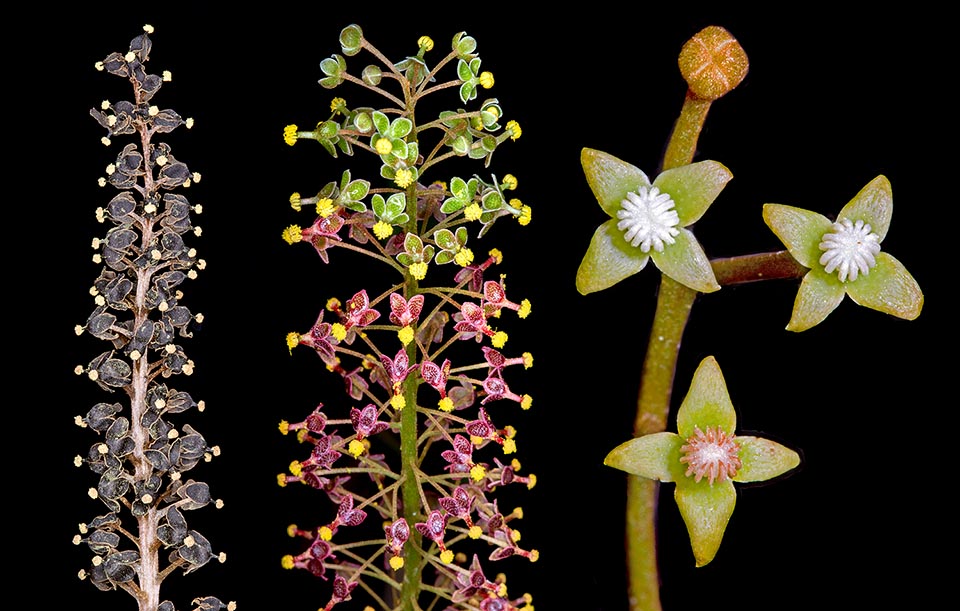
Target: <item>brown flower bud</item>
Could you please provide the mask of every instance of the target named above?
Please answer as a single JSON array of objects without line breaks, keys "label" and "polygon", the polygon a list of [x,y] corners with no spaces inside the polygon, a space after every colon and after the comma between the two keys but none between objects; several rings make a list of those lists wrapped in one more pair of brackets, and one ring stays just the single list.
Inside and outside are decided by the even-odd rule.
[{"label": "brown flower bud", "polygon": [[690,91],[698,97],[707,100],[716,100],[735,88],[745,77],[749,68],[749,61],[743,48],[730,32],[720,26],[708,26],[700,31],[684,44],[681,50],[678,62],[681,73],[688,84]]}]

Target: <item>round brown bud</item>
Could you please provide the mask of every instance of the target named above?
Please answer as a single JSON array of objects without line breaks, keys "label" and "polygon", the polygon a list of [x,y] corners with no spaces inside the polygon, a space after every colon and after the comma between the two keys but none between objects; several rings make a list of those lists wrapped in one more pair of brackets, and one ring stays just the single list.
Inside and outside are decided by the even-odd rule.
[{"label": "round brown bud", "polygon": [[700,31],[684,44],[681,50],[678,62],[682,76],[688,84],[690,91],[699,98],[707,100],[716,100],[735,88],[745,77],[749,68],[749,62],[745,51],[736,39],[724,28],[717,26],[708,26]]}]

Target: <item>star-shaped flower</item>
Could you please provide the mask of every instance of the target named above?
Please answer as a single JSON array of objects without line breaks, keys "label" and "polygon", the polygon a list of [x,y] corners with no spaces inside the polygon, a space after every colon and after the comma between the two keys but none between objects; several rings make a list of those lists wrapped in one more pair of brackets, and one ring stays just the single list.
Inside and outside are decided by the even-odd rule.
[{"label": "star-shaped flower", "polygon": [[702,292],[717,291],[719,287],[708,258],[688,226],[699,220],[733,175],[726,167],[716,161],[704,161],[665,170],[651,183],[646,174],[637,167],[601,151],[585,148],[581,155],[581,162],[588,182],[601,207],[611,218],[596,230],[578,271],[576,281],[579,292],[585,294],[605,289],[640,271],[651,258],[663,273],[690,288]]},{"label": "star-shaped flower", "polygon": [[604,461],[606,465],[643,477],[676,484],[675,498],[688,530],[697,566],[704,566],[714,558],[736,502],[736,493],[733,482],[756,482],[774,478],[798,466],[801,459],[796,452],[775,442],[757,437],[735,435],[736,413],[730,399],[722,373],[714,357],[710,356],[702,361],[695,373],[690,388],[677,413],[678,433],[662,432],[642,436],[623,443],[608,454]]},{"label": "star-shaped flower", "polygon": [[804,276],[796,298],[791,318],[786,328],[792,331],[803,331],[820,323],[848,295],[857,304],[909,320],[917,319],[923,306],[923,294],[916,281],[899,261],[888,253],[881,251],[881,244],[888,231],[892,214],[892,191],[888,179],[881,175],[869,183],[841,209],[835,222],[816,212],[779,204],[765,204],[763,210],[765,222],[787,247],[791,255],[802,265],[811,269]]}]

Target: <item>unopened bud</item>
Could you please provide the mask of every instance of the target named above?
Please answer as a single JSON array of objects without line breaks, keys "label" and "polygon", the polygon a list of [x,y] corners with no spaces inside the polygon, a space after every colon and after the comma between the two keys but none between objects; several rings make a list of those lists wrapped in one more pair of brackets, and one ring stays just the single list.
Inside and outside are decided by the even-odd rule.
[{"label": "unopened bud", "polygon": [[749,61],[743,48],[730,32],[720,26],[708,26],[700,31],[684,44],[681,50],[678,62],[681,73],[688,84],[690,91],[698,97],[705,100],[716,100],[732,90],[743,81],[748,71]]}]

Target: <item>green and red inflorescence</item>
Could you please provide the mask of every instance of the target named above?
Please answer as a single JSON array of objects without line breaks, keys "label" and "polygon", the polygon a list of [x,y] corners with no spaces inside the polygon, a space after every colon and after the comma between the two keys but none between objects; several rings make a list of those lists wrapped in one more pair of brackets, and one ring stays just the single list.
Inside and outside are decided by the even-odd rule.
[{"label": "green and red inflorescence", "polygon": [[[530,595],[511,596],[493,563],[538,559],[538,552],[521,545],[517,523],[524,515],[520,507],[504,508],[498,494],[505,487],[533,488],[537,478],[520,470],[515,429],[505,424],[507,407],[531,408],[532,397],[521,391],[520,371],[533,365],[532,354],[510,350],[504,326],[530,315],[530,301],[514,297],[503,275],[493,276],[490,269],[502,262],[503,254],[495,248],[477,257],[470,233],[481,238],[500,217],[513,216],[523,226],[531,221],[530,207],[504,194],[518,187],[516,177],[443,176],[444,181],[424,182],[437,163],[451,157],[490,161],[497,146],[522,134],[515,120],[500,127],[503,111],[495,98],[482,101],[477,109],[443,111],[436,120],[424,121],[414,112],[418,101],[429,94],[455,87],[464,106],[476,99],[478,90],[493,87],[493,74],[480,69],[475,40],[461,32],[453,38],[450,52],[431,69],[424,58],[434,45],[428,36],[418,39],[418,53],[393,64],[366,40],[355,24],[342,30],[340,42],[346,57],[365,51],[380,61],[355,75],[340,54],[322,61],[324,88],[350,81],[385,97],[387,108],[350,107],[343,98],[333,98],[330,118],[309,132],[287,125],[283,138],[290,146],[302,139],[315,139],[334,157],[361,149],[379,157],[386,186],[376,187],[344,170],[340,180],[326,184],[315,197],[291,196],[291,205],[298,211],[311,206],[317,217],[306,229],[293,224],[282,233],[285,242],[311,244],[325,264],[341,257],[365,255],[396,272],[396,283],[378,290],[362,278],[348,299],[331,296],[309,330],[287,334],[287,348],[312,347],[330,372],[341,377],[346,391],[344,398],[315,406],[300,422],[281,421],[280,430],[309,445],[309,456],[293,462],[277,479],[281,486],[299,483],[321,490],[329,500],[322,523],[305,529],[290,525],[289,535],[305,540],[302,550],[281,559],[284,567],[305,569],[333,584],[323,609],[328,610],[362,592],[369,603],[385,610],[425,608],[495,611],[529,607]],[[437,77],[449,63],[457,72],[448,82]]]}]

